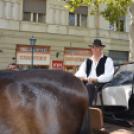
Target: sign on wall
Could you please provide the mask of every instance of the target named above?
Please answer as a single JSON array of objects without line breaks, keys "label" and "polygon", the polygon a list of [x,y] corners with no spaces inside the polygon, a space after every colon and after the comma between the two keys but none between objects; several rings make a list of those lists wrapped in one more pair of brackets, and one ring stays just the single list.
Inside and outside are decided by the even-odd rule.
[{"label": "sign on wall", "polygon": [[63,70],[63,61],[53,60],[52,63],[52,69],[59,70]]},{"label": "sign on wall", "polygon": [[69,48],[65,48],[64,59],[64,65],[81,65],[82,62],[86,59],[92,56],[92,53],[90,49],[81,49],[71,48],[73,49]]},{"label": "sign on wall", "polygon": [[[49,47],[35,46],[33,52],[33,64],[36,65],[50,65],[50,49]],[[32,55],[32,51],[31,46],[24,45],[22,46],[23,45],[18,45],[17,47],[17,51],[16,55],[17,59],[16,59],[17,61],[15,62],[19,65],[30,65],[31,63]]]}]

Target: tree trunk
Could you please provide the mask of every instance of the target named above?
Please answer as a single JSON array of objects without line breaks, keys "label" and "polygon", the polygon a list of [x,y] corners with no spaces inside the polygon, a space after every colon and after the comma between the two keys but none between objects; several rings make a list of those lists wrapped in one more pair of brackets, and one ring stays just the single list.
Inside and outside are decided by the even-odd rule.
[{"label": "tree trunk", "polygon": [[134,61],[134,0],[133,0],[131,5],[130,8],[131,20],[130,23],[131,21],[130,26],[130,61]]}]

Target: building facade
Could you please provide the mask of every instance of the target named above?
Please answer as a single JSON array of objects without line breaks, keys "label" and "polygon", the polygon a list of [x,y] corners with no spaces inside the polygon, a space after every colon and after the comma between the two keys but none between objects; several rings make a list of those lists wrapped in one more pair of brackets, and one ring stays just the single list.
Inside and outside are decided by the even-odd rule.
[{"label": "building facade", "polygon": [[[99,16],[99,30],[97,30],[97,17],[89,15],[93,7],[83,5],[77,9],[71,14],[68,9],[64,8],[65,2],[56,0],[0,0],[0,69],[5,69],[9,63],[14,62],[19,65],[20,69],[26,69],[30,68],[31,64],[31,46],[29,40],[32,36],[37,39],[34,49],[34,57],[33,55],[34,63],[34,68],[41,68],[58,69],[68,71],[72,73],[75,73],[83,61],[87,58],[92,56],[92,53],[88,45],[92,44],[93,40],[99,36],[105,46],[103,53],[112,57],[115,63],[120,63],[127,62],[129,58],[129,15],[120,18],[119,22],[112,25],[101,16]],[[105,5],[100,5],[100,11],[104,9]],[[117,27],[120,22],[122,28],[118,29]]]}]

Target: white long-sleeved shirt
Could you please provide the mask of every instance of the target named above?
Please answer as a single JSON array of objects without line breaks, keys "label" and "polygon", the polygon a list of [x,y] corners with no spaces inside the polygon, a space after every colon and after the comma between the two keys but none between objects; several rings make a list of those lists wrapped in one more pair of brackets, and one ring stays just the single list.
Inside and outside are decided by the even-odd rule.
[{"label": "white long-sleeved shirt", "polygon": [[[96,78],[98,79],[98,82],[103,83],[111,81],[113,77],[114,73],[114,69],[113,60],[109,57],[108,56],[106,60],[105,67],[104,74],[103,74],[98,77],[97,78],[96,70],[97,66],[99,62],[95,65],[94,58],[94,57],[89,58],[92,60],[92,64],[90,73],[88,77],[89,78]],[[78,77],[82,77],[86,80],[87,80],[86,67],[87,64],[86,63],[87,60],[85,60],[82,64],[79,69],[76,73],[75,76]],[[100,58],[101,59],[104,55],[102,54]]]}]

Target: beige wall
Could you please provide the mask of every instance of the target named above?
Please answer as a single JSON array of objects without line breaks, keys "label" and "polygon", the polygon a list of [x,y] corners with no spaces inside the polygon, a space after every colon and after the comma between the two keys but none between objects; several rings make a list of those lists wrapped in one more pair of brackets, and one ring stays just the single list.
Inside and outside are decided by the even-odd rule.
[{"label": "beige wall", "polygon": [[[36,45],[43,46],[50,46],[50,56],[51,60],[63,60],[64,52],[64,48],[66,47],[70,47],[70,42],[72,43],[72,47],[77,48],[88,48],[88,44],[91,44],[93,39],[96,37],[88,37],[88,39],[87,40],[85,35],[81,36],[72,34],[68,34],[62,35],[60,33],[54,34],[56,33],[47,33],[29,32],[2,30],[0,30],[0,49],[4,50],[1,52],[0,53],[0,69],[4,69],[10,62],[14,62],[11,57],[15,57],[16,46],[17,44],[26,45],[30,45],[29,38],[31,38],[32,34],[37,40]],[[113,35],[114,37],[114,32],[110,32],[108,33],[110,38],[106,38],[105,36],[101,35],[101,37],[103,44],[106,44],[106,49],[105,47],[104,52],[107,56],[109,50],[125,51],[129,51],[127,33],[122,33],[118,32],[116,35],[118,36],[118,38],[112,38]],[[59,56],[60,57],[56,58],[56,53],[59,52],[60,52]],[[121,37],[124,37],[122,36],[127,37],[123,39],[119,37]],[[105,34],[105,31],[101,31],[104,32]]]},{"label": "beige wall", "polygon": [[[13,14],[18,16],[16,21],[13,17],[10,19],[5,18],[4,13],[0,17],[0,50],[4,50],[0,53],[0,69],[4,69],[10,62],[14,62],[13,57],[15,57],[16,47],[17,44],[28,45],[30,45],[29,39],[33,35],[37,40],[36,45],[45,46],[50,46],[50,55],[51,61],[54,60],[63,60],[64,58],[64,48],[66,47],[70,47],[70,42],[72,43],[72,47],[77,48],[88,48],[88,44],[91,44],[94,38],[96,38],[96,18],[97,17],[88,15],[88,27],[78,27],[68,26],[68,19],[69,11],[62,6],[66,4],[63,2],[58,2],[58,0],[47,0],[46,23],[31,22],[23,21],[23,0],[20,0],[16,1],[10,0],[11,3],[17,2],[17,6],[21,7],[19,9],[19,17],[18,14]],[[122,32],[110,31],[108,30],[109,26],[109,22],[108,22],[101,17],[100,18],[100,28],[99,32],[100,34],[100,38],[105,46],[106,44],[106,49],[105,47],[104,52],[107,56],[109,50],[125,51],[129,51],[129,36],[127,32]],[[53,9],[53,14],[55,17],[52,22],[52,17],[50,20],[50,9]],[[60,57],[56,58],[56,53],[60,52],[59,56]],[[56,21],[58,15],[60,21]],[[89,13],[92,7],[89,7],[89,12],[88,10]],[[12,14],[13,12],[12,11],[11,16],[14,16]],[[1,1],[5,2],[5,0]]]}]

